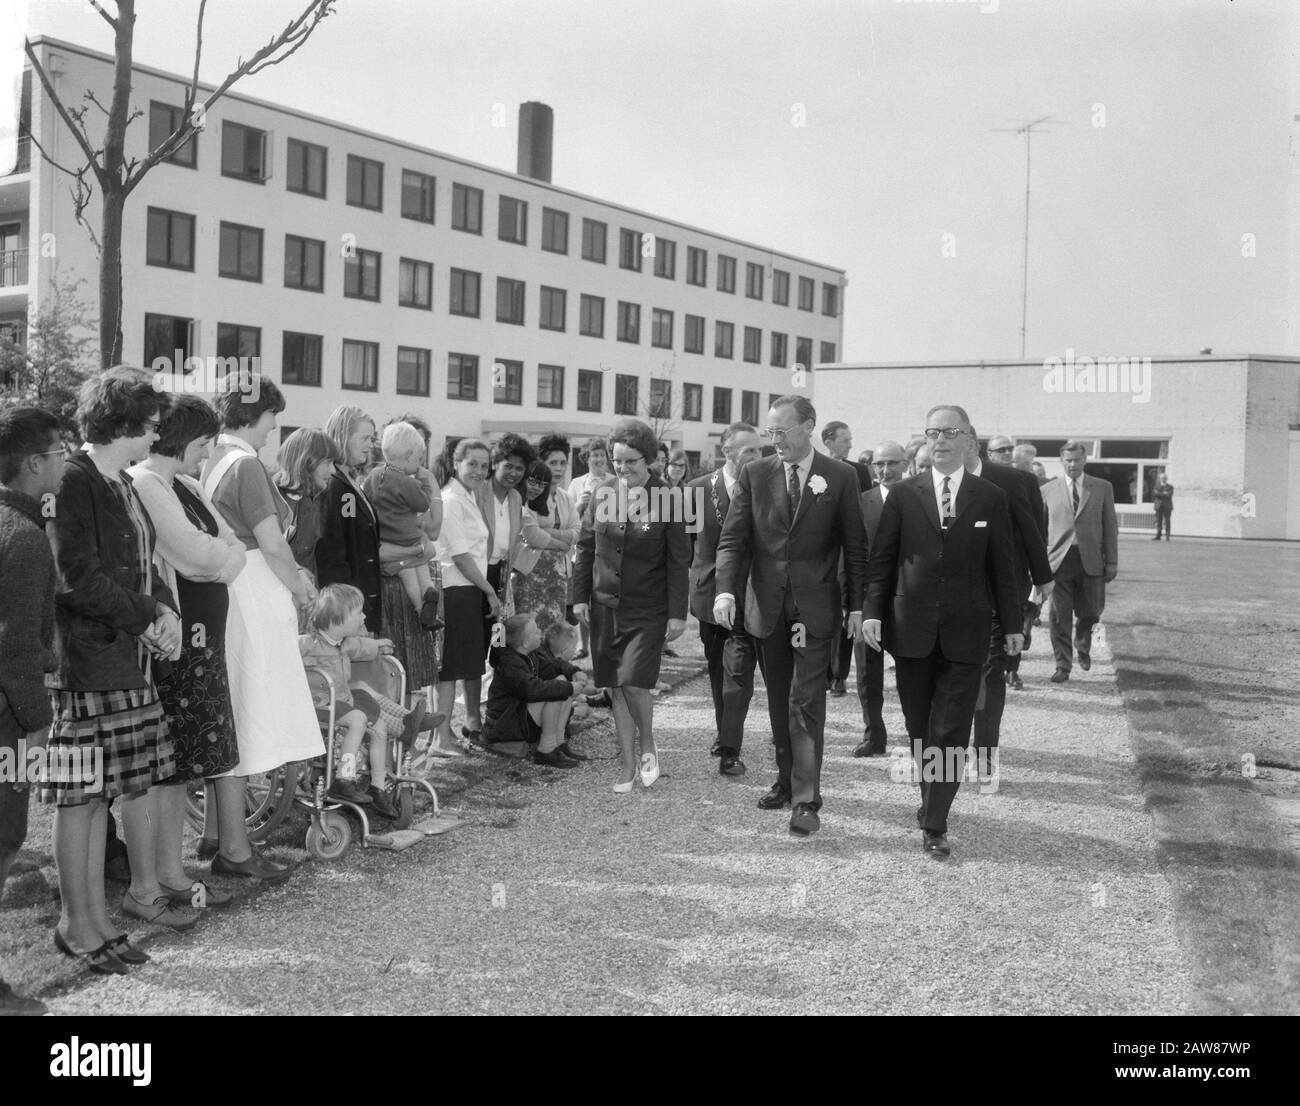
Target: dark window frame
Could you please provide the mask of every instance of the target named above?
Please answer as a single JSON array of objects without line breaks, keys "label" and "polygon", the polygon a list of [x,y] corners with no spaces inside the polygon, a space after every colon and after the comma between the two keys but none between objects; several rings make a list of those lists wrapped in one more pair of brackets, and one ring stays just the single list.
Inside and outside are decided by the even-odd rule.
[{"label": "dark window frame", "polygon": [[[577,411],[600,413],[603,405],[603,374],[598,370],[578,369]],[[594,402],[592,395],[594,390]]]},{"label": "dark window frame", "polygon": [[616,337],[617,341],[633,344],[639,344],[640,338],[640,304],[619,300],[618,305],[618,316]]},{"label": "dark window frame", "polygon": [[[324,273],[325,241],[285,233],[284,287],[318,293],[324,293]],[[319,248],[319,282],[315,285],[306,283],[307,266],[307,247],[314,245]],[[290,253],[293,243],[299,247],[299,271],[302,278],[298,283],[290,283]]]},{"label": "dark window frame", "polygon": [[[742,345],[742,358],[745,363],[762,364],[762,329],[746,325],[743,330]],[[751,340],[756,348],[751,350]]]},{"label": "dark window frame", "polygon": [[[144,368],[151,368],[155,360],[162,357],[172,364],[172,372],[183,371],[185,361],[194,354],[195,322],[194,318],[158,313],[146,312],[144,325],[143,364]],[[161,323],[167,323],[171,332],[171,337],[168,341],[169,348],[163,350],[156,348],[150,357],[151,331],[157,329]],[[180,345],[177,345],[178,324],[182,324],[185,333]],[[179,364],[175,363],[175,354],[178,349],[183,353]]]},{"label": "dark window frame", "polygon": [[[343,390],[355,391],[378,392],[379,362],[379,343],[353,339],[343,339],[341,343],[340,379]],[[363,365],[363,381],[373,373],[373,383],[348,384],[346,378],[349,347],[362,349],[366,354]]]},{"label": "dark window frame", "polygon": [[[705,316],[686,314],[684,318],[684,352],[702,355],[706,353],[706,342],[707,320]],[[698,324],[698,341],[692,345],[692,336],[693,324]]]},{"label": "dark window frame", "polygon": [[708,279],[708,250],[700,247],[688,246],[687,255],[686,283],[698,287],[707,287]]},{"label": "dark window frame", "polygon": [[643,262],[641,247],[642,238],[641,233],[630,228],[620,228],[619,255],[619,267],[627,271],[642,272]]},{"label": "dark window frame", "polygon": [[[355,247],[353,257],[344,257],[344,279],[343,294],[345,298],[357,299],[372,302],[380,302],[382,290],[382,252]],[[374,295],[366,295],[366,259],[374,258]],[[356,290],[349,292],[350,274],[358,274],[354,283]]]},{"label": "dark window frame", "polygon": [[[493,404],[521,406],[523,402],[523,390],[524,364],[522,360],[496,358],[493,362]],[[499,387],[495,384],[498,366],[505,370],[502,374],[503,384]],[[512,384],[511,375],[517,370],[517,381]]]},{"label": "dark window frame", "polygon": [[[557,332],[565,332],[567,325],[567,290],[550,286],[542,285],[539,290],[539,328]],[[558,295],[559,307],[559,321],[558,325],[548,321],[548,316],[553,319],[555,312],[555,299]]]},{"label": "dark window frame", "polygon": [[[730,360],[734,359],[734,324],[726,321],[715,320],[715,330],[714,357]],[[723,334],[727,336],[724,344]],[[725,352],[722,351],[725,345]]]},{"label": "dark window frame", "polygon": [[729,294],[735,294],[737,258],[727,255],[717,254],[717,277],[716,290]]},{"label": "dark window frame", "polygon": [[[398,306],[422,310],[433,311],[433,302],[434,268],[433,263],[412,258],[400,257],[399,262],[398,295]],[[425,302],[420,302],[418,298],[404,299],[402,290],[403,280],[403,268],[409,265],[413,267],[413,272],[427,271],[427,297]],[[413,279],[412,288],[414,290],[418,282]]]},{"label": "dark window frame", "polygon": [[[521,326],[525,325],[526,307],[526,282],[508,277],[498,276],[496,290],[496,321],[504,324]],[[503,292],[508,293],[507,314],[502,312]]]},{"label": "dark window frame", "polygon": [[[672,310],[652,307],[651,347],[657,348],[672,349],[673,344],[675,318]],[[667,340],[663,342],[659,340],[663,322],[666,316]]]},{"label": "dark window frame", "polygon": [[[185,113],[183,108],[160,101],[151,101],[149,113],[149,150],[153,150],[176,130]],[[198,139],[199,136],[197,130],[186,142],[161,163],[197,170]],[[167,112],[168,122],[165,132],[158,133],[155,128],[155,115],[159,112]]]},{"label": "dark window frame", "polygon": [[[564,255],[568,255],[569,227],[569,213],[544,206],[542,210],[543,221],[541,247],[543,251]],[[556,228],[562,226],[562,236],[556,234]],[[560,238],[559,245],[553,244]]]},{"label": "dark window frame", "polygon": [[[286,180],[286,191],[318,198],[327,198],[328,182],[328,147],[291,137],[287,139],[285,176]],[[320,187],[318,192],[310,187],[309,155],[317,152],[320,157]],[[295,146],[301,148],[302,152],[301,168],[304,181],[301,185],[295,185],[292,169],[293,165],[293,151]]]},{"label": "dark window frame", "polygon": [[[195,245],[196,219],[194,215],[169,209],[149,206],[147,210],[146,223],[146,264],[159,267],[191,272],[195,272]],[[172,247],[175,236],[175,225],[177,221],[188,221],[188,240],[189,264],[184,264],[169,260],[155,260],[151,258],[150,232],[154,224],[154,216],[166,216],[165,250],[166,256],[170,259],[173,255]]]},{"label": "dark window frame", "polygon": [[[528,201],[518,199],[502,193],[499,197],[498,212],[498,240],[526,246],[528,227]],[[507,213],[508,205],[514,205],[514,218],[507,224]],[[508,225],[511,230],[510,235],[506,233]]]},{"label": "dark window frame", "polygon": [[729,387],[714,386],[713,391],[712,421],[716,424],[728,425],[732,420],[731,415],[733,399],[733,390]]},{"label": "dark window frame", "polygon": [[798,277],[798,290],[797,309],[810,312],[814,312],[815,306],[816,280],[812,278],[802,276]]},{"label": "dark window frame", "polygon": [[[605,297],[597,296],[583,293],[580,299],[580,335],[604,338],[605,322]],[[599,308],[599,324],[597,329],[589,329],[589,319],[593,308]]]},{"label": "dark window frame", "polygon": [[[281,383],[303,386],[322,387],[323,335],[285,330],[282,334]],[[313,367],[310,362],[313,349],[314,351],[314,379],[304,378],[310,376],[310,371]],[[291,343],[299,347],[291,358],[289,351]],[[299,361],[307,372],[302,375],[297,372]],[[295,375],[291,380],[291,369]]]},{"label": "dark window frame", "polygon": [[790,290],[790,272],[773,268],[772,303],[781,306],[789,306]]},{"label": "dark window frame", "polygon": [[[354,154],[348,154],[346,165],[346,182],[345,201],[347,205],[377,212],[383,212],[384,170],[386,165],[381,161]],[[367,202],[370,191],[371,178],[369,172],[372,168],[378,171],[375,183],[375,203]],[[361,174],[359,181],[360,189],[358,198],[354,198],[354,166],[360,168]]]},{"label": "dark window frame", "polygon": [[[473,402],[477,402],[478,394],[479,359],[478,355],[449,351],[447,366],[447,398]],[[456,381],[454,394],[452,388],[453,359],[455,359]],[[465,383],[468,374],[469,384]]]},{"label": "dark window frame", "polygon": [[[220,277],[248,282],[262,283],[264,270],[264,229],[257,227],[224,221],[219,223],[218,260],[218,272]],[[245,252],[245,233],[256,235],[256,242],[257,276],[247,275],[239,271],[242,266]],[[226,259],[223,248],[226,230],[237,231],[235,267],[233,271],[223,268]]]},{"label": "dark window frame", "polygon": [[676,257],[676,241],[663,238],[657,236],[655,242],[655,255],[654,276],[675,281]]},{"label": "dark window frame", "polygon": [[[607,264],[607,251],[608,223],[584,217],[583,224],[582,259],[600,264]],[[599,256],[595,256],[594,245],[597,239],[596,229],[599,228],[598,238],[599,244]]]},{"label": "dark window frame", "polygon": [[[537,407],[547,409],[564,409],[565,366],[546,363],[538,363]],[[542,384],[548,373],[554,381],[558,373],[558,402],[543,402],[542,395]],[[557,389],[553,388],[551,393],[555,396]]]},{"label": "dark window frame", "polygon": [[[262,328],[242,324],[223,322],[217,322],[217,333],[216,356],[220,358],[228,358],[233,357],[237,359],[244,357],[261,359]],[[223,328],[228,339],[232,330],[236,349],[236,353],[222,353],[223,335]],[[240,353],[239,349],[246,335],[254,335],[255,352],[247,354]]]},{"label": "dark window frame", "polygon": [[[449,288],[449,314],[461,317],[479,318],[481,314],[482,282],[482,273],[453,267],[450,271]],[[464,303],[467,284],[466,278],[472,278],[474,294],[473,310],[466,310]],[[461,285],[461,296],[462,304],[459,310],[456,306],[457,283]]]},{"label": "dark window frame", "polygon": [[639,404],[639,377],[634,374],[617,373],[615,379],[615,391],[614,414],[619,415],[640,417]]},{"label": "dark window frame", "polygon": [[[452,229],[481,236],[483,224],[483,210],[484,190],[472,186],[453,182],[452,191]],[[474,215],[473,225],[469,225],[471,211]]]},{"label": "dark window frame", "polygon": [[[253,183],[263,184],[270,179],[269,152],[269,132],[259,128],[229,120],[223,120],[222,125],[221,154],[221,176]],[[245,167],[241,170],[232,170],[227,167],[227,134],[235,135],[238,131],[243,133],[242,146],[242,155]],[[250,172],[247,167],[249,163],[250,141],[251,136],[257,136],[260,147],[260,157],[257,171]]]},{"label": "dark window frame", "polygon": [[703,392],[705,387],[701,384],[686,382],[683,386],[682,409],[682,420],[702,422]]},{"label": "dark window frame", "polygon": [[[402,168],[400,195],[400,217],[432,225],[436,225],[436,176],[421,171]],[[412,190],[408,185],[408,177],[418,178],[418,210],[414,211],[408,208],[407,199]]]},{"label": "dark window frame", "polygon": [[[431,385],[431,365],[432,351],[427,348],[398,345],[395,366],[395,386],[396,394],[429,398]],[[417,360],[416,371],[416,381],[413,387],[404,388],[402,384],[403,353],[412,353],[423,355],[421,360]]]}]

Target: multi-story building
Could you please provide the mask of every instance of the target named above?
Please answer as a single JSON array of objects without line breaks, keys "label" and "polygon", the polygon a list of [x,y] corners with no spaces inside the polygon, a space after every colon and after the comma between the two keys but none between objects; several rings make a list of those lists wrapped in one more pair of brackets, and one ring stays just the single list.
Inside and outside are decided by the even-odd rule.
[{"label": "multi-story building", "polygon": [[[551,113],[543,104],[521,110],[520,173],[507,172],[233,93],[214,105],[198,138],[147,175],[128,203],[123,231],[124,359],[153,368],[188,358],[260,357],[262,371],[283,385],[288,401],[281,426],[322,425],[335,405],[355,402],[382,423],[401,412],[418,412],[441,437],[564,430],[575,440],[605,432],[619,414],[646,417],[671,445],[710,457],[723,426],[736,419],[761,422],[771,397],[791,390],[794,367],[836,360],[841,349],[845,274],[839,269],[560,188],[549,182]],[[97,259],[89,235],[76,224],[66,179],[32,150],[0,184],[0,324],[20,322],[57,273],[84,277],[93,292]],[[142,115],[129,129],[127,157],[139,157],[175,127],[187,78],[136,66],[131,100]],[[111,57],[46,37],[33,44],[63,99],[78,103],[89,88],[106,104],[112,87]],[[27,123],[51,156],[76,160],[73,142],[37,81]]]}]

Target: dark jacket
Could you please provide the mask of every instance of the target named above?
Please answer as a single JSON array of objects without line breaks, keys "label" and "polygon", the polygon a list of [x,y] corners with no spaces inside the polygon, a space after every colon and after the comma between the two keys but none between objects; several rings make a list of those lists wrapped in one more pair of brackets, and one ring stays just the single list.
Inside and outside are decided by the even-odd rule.
[{"label": "dark jacket", "polygon": [[25,494],[0,486],[0,736],[16,727],[20,735],[46,728],[52,720],[49,696],[45,686],[45,673],[55,670],[56,663],[53,651],[54,598],[58,575],[44,527],[40,503]]},{"label": "dark jacket", "polygon": [[317,584],[321,587],[335,583],[350,584],[363,592],[366,628],[378,636],[382,629],[378,519],[370,502],[363,492],[336,469],[332,473],[321,504],[320,535],[316,545]]},{"label": "dark jacket", "polygon": [[537,658],[538,674],[544,680],[563,678],[572,682],[574,678],[581,670],[573,663],[554,655],[545,643],[532,654]]},{"label": "dark jacket", "polygon": [[292,520],[287,540],[296,562],[315,577],[317,572],[316,557],[316,545],[320,535],[323,493],[304,493],[297,489],[278,487],[279,492],[292,512]]},{"label": "dark jacket", "polygon": [[[713,606],[716,595],[716,555],[718,542],[731,505],[722,468],[713,473],[696,479],[687,486],[689,492],[695,499],[692,511],[699,512],[699,532],[693,535],[694,547],[689,573],[690,585],[690,610],[701,623],[714,624]],[[748,576],[748,561],[745,557],[736,575],[739,592],[736,597],[734,629],[744,631],[745,582]]]},{"label": "dark jacket", "polygon": [[[130,519],[89,456],[80,451],[69,459],[56,501],[55,512],[47,528],[59,573],[55,617],[57,669],[46,681],[51,686],[76,691],[142,689],[148,686],[138,660],[137,638],[154,622],[164,605],[176,609],[175,600],[152,565],[152,596],[137,592],[136,535]],[[142,506],[150,551],[154,543],[154,528]],[[122,474],[129,488],[131,479]]]},{"label": "dark jacket", "polygon": [[1012,467],[985,461],[982,465],[980,477],[1000,488],[1007,496],[1013,531],[1013,545],[1018,580],[1026,579],[1039,586],[1052,581],[1053,574],[1046,547],[1046,519],[1040,490],[1035,476]]},{"label": "dark jacket", "polygon": [[484,740],[490,743],[533,740],[527,710],[528,704],[534,702],[563,701],[573,694],[572,684],[565,678],[543,679],[539,674],[539,663],[535,654],[522,654],[509,646],[493,649],[491,658],[494,670],[484,717]]}]

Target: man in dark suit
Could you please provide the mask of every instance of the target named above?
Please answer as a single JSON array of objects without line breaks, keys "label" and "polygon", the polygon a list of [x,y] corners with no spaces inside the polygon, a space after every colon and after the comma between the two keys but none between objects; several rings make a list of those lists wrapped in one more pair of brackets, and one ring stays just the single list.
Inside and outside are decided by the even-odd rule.
[{"label": "man in dark suit", "polygon": [[735,624],[740,576],[747,557],[750,565],[744,608],[745,629],[758,640],[778,761],[779,780],[758,804],[765,809],[779,809],[792,802],[791,833],[804,836],[819,830],[820,778],[826,709],[826,673],[841,630],[843,614],[837,569],[843,554],[849,599],[848,632],[855,637],[860,629],[866,550],[858,483],[851,469],[811,448],[817,413],[806,397],[789,394],[775,401],[768,413],[766,435],[775,445],[775,456],[750,463],[741,472],[717,548],[717,586],[713,617],[726,629]]},{"label": "man in dark suit", "polygon": [[[869,463],[851,460],[849,456],[853,442],[851,429],[843,421],[830,421],[821,430],[822,441],[829,455],[854,469],[862,492],[868,491],[876,484]],[[844,696],[853,656],[854,641],[845,635],[840,640],[827,675],[831,695]]]},{"label": "man in dark suit", "polygon": [[1042,493],[1048,517],[1048,553],[1055,581],[1051,610],[1051,636],[1056,664],[1052,683],[1068,681],[1072,665],[1072,639],[1082,670],[1090,670],[1091,631],[1105,610],[1105,585],[1116,577],[1118,564],[1116,513],[1113,488],[1108,481],[1084,474],[1087,449],[1081,442],[1069,441],[1061,449],[1060,456],[1066,474],[1043,486]]},{"label": "man in dark suit", "polygon": [[[854,757],[873,757],[886,755],[888,736],[883,717],[884,679],[884,651],[870,650],[862,640],[854,644],[854,657],[857,668],[857,688],[864,719],[864,737],[854,750]],[[906,476],[908,463],[904,447],[896,441],[886,441],[879,444],[874,451],[872,465],[878,480],[877,486],[860,495],[869,549],[874,548],[880,517],[889,494]]]},{"label": "man in dark suit", "polygon": [[[1053,576],[1046,549],[1046,523],[1041,495],[1036,475],[1012,467],[1011,460],[1014,446],[1009,437],[999,435],[989,440],[987,465],[973,448],[967,455],[967,471],[999,487],[1007,497],[1013,533],[1013,555],[1018,594],[1023,603],[1033,587],[1038,587],[1044,603],[1053,589]],[[974,716],[973,741],[979,775],[991,778],[996,772],[995,750],[999,747],[1001,719],[1005,708],[1008,677],[1014,675],[1018,685],[1020,653],[1012,657],[1006,653],[1004,628],[995,614],[984,673],[983,686]],[[1028,631],[1021,621],[1017,626],[1028,640]]]},{"label": "man in dark suit", "polygon": [[743,616],[743,594],[747,565],[737,573],[739,593],[735,623],[728,629],[715,623],[713,609],[716,596],[716,552],[723,525],[729,512],[741,469],[759,456],[762,440],[755,428],[740,421],[724,430],[720,445],[726,461],[721,469],[690,482],[687,492],[700,520],[690,571],[690,611],[698,618],[712,692],[718,736],[710,752],[720,757],[719,773],[728,776],[742,776],[746,769],[739,756],[745,722],[754,687],[756,648],[753,638],[745,631]]},{"label": "man in dark suit", "polygon": [[[1020,628],[1020,605],[1013,565],[1012,528],[1005,493],[990,483],[964,471],[965,456],[976,444],[967,414],[959,407],[944,404],[927,414],[926,435],[931,445],[932,471],[901,482],[885,500],[869,562],[863,625],[866,643],[872,649],[888,648],[895,660],[897,687],[920,780],[921,805],[916,814],[926,856],[946,860],[951,851],[946,838],[948,814],[965,770],[965,755],[991,633],[993,607],[1004,627]],[[1019,653],[1023,635],[1010,632],[1005,645],[1007,653]]]}]

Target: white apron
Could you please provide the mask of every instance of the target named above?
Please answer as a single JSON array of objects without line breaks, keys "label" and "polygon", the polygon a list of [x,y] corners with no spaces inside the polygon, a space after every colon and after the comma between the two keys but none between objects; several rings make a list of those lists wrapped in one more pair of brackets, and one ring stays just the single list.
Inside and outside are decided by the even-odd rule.
[{"label": "white apron", "polygon": [[[269,771],[288,762],[310,759],[324,754],[324,747],[297,643],[297,618],[291,592],[277,577],[258,548],[246,552],[246,567],[229,586],[229,604],[226,628],[226,657],[240,763],[228,774],[246,776]],[[235,463],[247,457],[260,464],[256,456],[235,446],[210,472],[203,488],[212,498],[222,478]]]}]

